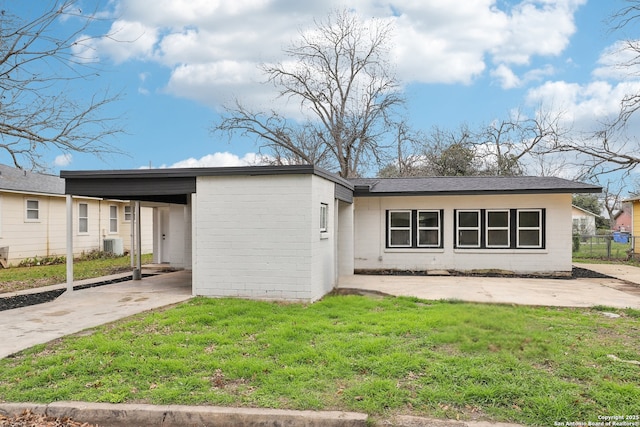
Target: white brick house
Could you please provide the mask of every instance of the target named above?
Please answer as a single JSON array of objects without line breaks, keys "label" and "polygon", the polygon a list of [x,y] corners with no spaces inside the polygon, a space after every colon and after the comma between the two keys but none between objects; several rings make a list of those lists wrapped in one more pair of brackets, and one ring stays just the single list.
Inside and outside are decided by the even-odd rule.
[{"label": "white brick house", "polygon": [[120,171],[63,171],[67,194],[136,200],[154,209],[154,255],[156,261],[192,270],[192,293],[197,295],[302,301],[314,301],[331,291],[343,276],[371,270],[506,270],[518,273],[569,273],[571,269],[571,193],[600,192],[600,187],[556,178],[512,177],[438,177],[403,179],[343,179],[312,165],[221,168],[165,169]]}]

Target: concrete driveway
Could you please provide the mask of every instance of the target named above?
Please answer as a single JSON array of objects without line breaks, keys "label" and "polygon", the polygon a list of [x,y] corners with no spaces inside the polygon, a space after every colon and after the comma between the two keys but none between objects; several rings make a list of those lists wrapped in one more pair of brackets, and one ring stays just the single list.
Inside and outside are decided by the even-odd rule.
[{"label": "concrete driveway", "polygon": [[65,293],[53,301],[46,303],[15,309],[0,311],[0,359],[35,345],[45,343],[54,339],[149,310],[178,303],[191,298],[191,271],[178,271],[146,277],[139,281],[128,281]]},{"label": "concrete driveway", "polygon": [[566,307],[588,307],[600,305],[618,308],[631,308],[640,309],[640,268],[636,267],[599,264],[580,264],[576,266],[623,279],[612,278],[584,279],[556,279],[442,276],[388,276],[358,275],[341,277],[339,288],[401,296],[411,296],[429,300],[450,299],[473,302]]}]

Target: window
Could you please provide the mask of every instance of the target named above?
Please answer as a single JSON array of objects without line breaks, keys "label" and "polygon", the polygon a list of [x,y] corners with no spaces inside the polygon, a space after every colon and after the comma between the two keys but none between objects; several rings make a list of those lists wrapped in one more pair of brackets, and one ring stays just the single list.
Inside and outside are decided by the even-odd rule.
[{"label": "window", "polygon": [[78,233],[88,233],[88,203],[78,203]]},{"label": "window", "polygon": [[442,248],[442,224],[443,210],[389,210],[387,213],[387,237],[386,248],[412,248],[416,249],[425,248]]},{"label": "window", "polygon": [[486,213],[486,247],[491,248],[506,248],[510,247],[510,212],[507,210],[488,210]]},{"label": "window", "polygon": [[320,232],[327,232],[328,230],[328,204],[322,203],[321,202],[320,211]]},{"label": "window", "polygon": [[417,211],[418,221],[418,247],[440,247],[440,238],[441,234],[440,229],[440,211]]},{"label": "window", "polygon": [[124,208],[124,221],[127,222],[131,222],[131,221],[133,217],[132,209],[131,205],[125,205]]},{"label": "window", "polygon": [[109,205],[109,232],[112,233],[117,233],[118,231],[118,206],[111,205],[110,207]]},{"label": "window", "polygon": [[536,248],[540,249],[545,247],[544,231],[545,215],[545,209],[481,209],[479,210],[465,210],[455,211],[455,242],[456,248],[465,249],[479,248],[484,249],[529,249]]},{"label": "window", "polygon": [[29,221],[38,221],[39,219],[39,201],[37,200],[26,200],[26,220]]},{"label": "window", "polygon": [[542,247],[542,210],[518,210],[517,228],[517,246],[520,248],[538,248]]},{"label": "window", "polygon": [[402,211],[388,211],[388,247],[394,248],[395,247],[412,247],[412,211],[406,210]]},{"label": "window", "polygon": [[480,228],[481,230],[480,221],[480,211],[456,211],[457,242],[457,247],[475,248],[480,247]]}]

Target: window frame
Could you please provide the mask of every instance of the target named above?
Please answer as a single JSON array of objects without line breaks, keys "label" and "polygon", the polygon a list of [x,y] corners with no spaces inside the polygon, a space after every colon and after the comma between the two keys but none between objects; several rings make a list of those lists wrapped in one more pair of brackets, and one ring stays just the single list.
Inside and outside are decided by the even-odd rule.
[{"label": "window frame", "polygon": [[[537,249],[544,248],[544,233],[543,233],[545,218],[543,209],[517,209],[516,226],[516,248],[521,249]],[[520,214],[524,212],[534,212],[538,213],[538,226],[534,227],[520,227]],[[538,230],[538,245],[524,245],[520,243],[520,230],[527,231]]]},{"label": "window frame", "polygon": [[[119,229],[118,220],[119,212],[118,205],[109,205],[109,234],[117,234]],[[115,217],[111,215],[113,214],[111,213],[115,211]],[[114,228],[114,224],[115,226],[115,231]],[[114,208],[116,209],[111,209]]]},{"label": "window frame", "polygon": [[[471,249],[475,249],[482,248],[482,232],[483,228],[482,219],[482,211],[479,209],[462,209],[455,211],[455,238],[456,248]],[[477,226],[473,227],[465,226],[460,226],[460,213],[476,213],[478,222],[477,221]],[[475,230],[477,235],[477,243],[472,245],[460,243],[460,231],[472,231]]]},{"label": "window frame", "polygon": [[[491,249],[497,248],[498,249],[506,249],[511,248],[511,209],[487,209],[485,212],[485,236],[484,240],[485,242],[485,247]],[[507,243],[501,245],[489,244],[489,232],[493,230],[507,230]],[[489,215],[491,213],[496,213],[499,212],[507,212],[507,225],[498,227],[496,226],[490,226]]]},{"label": "window frame", "polygon": [[[535,250],[546,249],[546,229],[547,225],[546,208],[500,208],[484,209],[476,210],[470,209],[454,210],[454,249],[467,250]],[[459,245],[459,217],[458,212],[468,212],[470,211],[479,211],[481,224],[480,227],[480,246]],[[509,241],[509,246],[488,245],[488,232],[493,229],[508,229]],[[488,227],[488,212],[509,211],[509,227]],[[538,212],[538,225],[535,227],[519,227],[519,215],[523,212]],[[522,245],[520,242],[520,230],[538,230],[538,245]],[[463,227],[463,229],[471,229],[474,227]]]},{"label": "window frame", "polygon": [[[126,222],[131,222],[134,217],[134,210],[132,206],[130,205],[126,205],[122,208],[124,208],[123,213],[124,216],[123,221]],[[129,212],[126,211],[128,210]]]},{"label": "window frame", "polygon": [[[387,248],[395,249],[400,248],[412,248],[414,240],[413,237],[413,211],[408,209],[394,209],[387,211]],[[391,237],[392,231],[406,231],[407,229],[409,232],[409,243],[401,245],[393,245]],[[391,217],[395,213],[409,213],[409,227],[393,227]]]},{"label": "window frame", "polygon": [[[25,219],[24,217],[25,222],[33,222],[33,223],[41,221],[39,213],[40,213],[40,200],[38,199],[30,198],[26,198],[25,201],[25,212],[24,210]],[[29,207],[29,202],[33,202],[37,203],[35,208],[31,207]],[[36,216],[35,218],[30,218],[29,215],[30,212],[35,212]]]},{"label": "window frame", "polygon": [[[390,250],[424,250],[443,249],[444,233],[444,209],[388,209],[385,214],[385,249]],[[436,213],[438,221],[438,227],[419,227],[419,214],[422,212],[431,212]],[[419,244],[419,238],[420,230],[437,230],[438,234],[438,245],[426,244]],[[408,230],[410,243],[406,245],[391,245],[391,232],[395,230]],[[409,227],[391,227],[391,217],[393,213],[409,213]]]},{"label": "window frame", "polygon": [[[78,234],[83,234],[81,235],[89,234],[89,207],[88,203],[84,202],[78,202]],[[82,206],[86,207],[86,211],[84,217],[82,214]],[[83,221],[84,219],[84,224],[85,230],[82,229]]]},{"label": "window frame", "polygon": [[[442,224],[441,211],[437,210],[416,210],[416,246],[420,248],[438,248],[442,247]],[[435,213],[437,220],[437,227],[420,227],[420,213]],[[421,244],[420,239],[420,231],[424,230],[429,231],[437,230],[437,244]]]},{"label": "window frame", "polygon": [[320,232],[323,233],[328,233],[328,225],[329,209],[329,205],[326,203],[321,203],[320,206]]}]

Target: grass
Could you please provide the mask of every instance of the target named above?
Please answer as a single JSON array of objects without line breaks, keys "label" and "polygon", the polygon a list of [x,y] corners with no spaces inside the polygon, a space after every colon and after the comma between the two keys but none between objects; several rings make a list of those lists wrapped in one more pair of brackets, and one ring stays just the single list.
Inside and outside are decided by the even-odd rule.
[{"label": "grass", "polygon": [[[12,292],[55,284],[64,283],[66,280],[66,264],[57,264],[55,265],[49,265],[25,267],[13,267],[5,269],[0,269],[0,293],[7,292]],[[108,257],[74,262],[74,280],[80,280],[114,274],[131,270],[129,256],[121,257]],[[142,262],[145,263],[151,262],[152,255],[142,255]]]},{"label": "grass", "polygon": [[378,419],[398,413],[455,419],[484,419],[548,426],[555,422],[598,421],[598,415],[640,415],[640,366],[623,361],[640,360],[640,318],[637,310],[597,309],[616,312],[623,316],[611,320],[595,309],[540,308],[425,301],[411,298],[370,298],[359,296],[329,296],[312,305],[271,303],[231,299],[197,298],[173,308],[140,315],[78,335],[36,347],[0,361],[0,400],[46,402],[65,400],[167,404],[216,405],[325,410],[363,411]]},{"label": "grass", "polygon": [[609,258],[617,260],[623,260],[627,259],[628,253],[631,247],[630,243],[621,243],[613,241],[610,242],[611,247],[609,256],[606,240],[604,236],[601,238],[594,238],[585,242],[581,242],[579,250],[573,252],[573,257],[576,258],[588,259],[595,258]]}]

